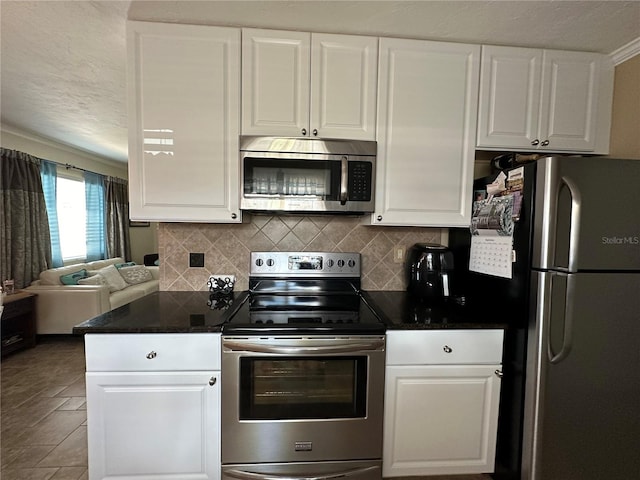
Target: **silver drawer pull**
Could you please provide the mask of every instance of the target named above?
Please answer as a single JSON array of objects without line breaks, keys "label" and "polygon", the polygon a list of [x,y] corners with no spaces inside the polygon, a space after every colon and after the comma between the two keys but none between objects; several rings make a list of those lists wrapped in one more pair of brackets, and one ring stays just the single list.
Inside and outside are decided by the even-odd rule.
[{"label": "silver drawer pull", "polygon": [[209,381],[209,385],[212,386],[214,386],[216,384],[217,380],[215,377],[211,377]]},{"label": "silver drawer pull", "polygon": [[443,348],[444,352],[447,353],[452,353],[452,349],[447,345],[446,344]]},{"label": "silver drawer pull", "polygon": [[494,372],[497,377],[502,378],[503,378],[503,374],[502,370],[496,369],[495,372]]},{"label": "silver drawer pull", "polygon": [[154,351],[152,351],[146,355],[146,358],[149,359],[154,359],[157,355],[158,354]]}]

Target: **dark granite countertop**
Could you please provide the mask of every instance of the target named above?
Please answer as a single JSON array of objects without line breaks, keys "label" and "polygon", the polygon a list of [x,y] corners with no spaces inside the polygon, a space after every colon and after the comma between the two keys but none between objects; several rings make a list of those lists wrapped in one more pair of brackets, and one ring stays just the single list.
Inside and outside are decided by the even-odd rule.
[{"label": "dark granite countertop", "polygon": [[[242,302],[248,292],[237,292],[227,297],[215,297],[208,292],[160,291],[149,295],[77,325],[73,330],[73,334],[98,333],[187,333],[220,332],[222,325]],[[405,291],[363,291],[364,298],[379,314],[389,330],[448,329],[475,329],[506,328],[506,325],[476,314],[468,309],[455,304],[439,307],[430,306],[414,298]]]},{"label": "dark granite countertop", "polygon": [[234,293],[229,296],[221,297],[212,296],[209,292],[161,291],[151,294],[77,325],[73,330],[73,334],[98,333],[187,333],[220,332],[222,324],[247,294],[244,292]]},{"label": "dark granite countertop", "polygon": [[413,330],[436,329],[506,329],[507,325],[496,321],[453,302],[440,306],[434,306],[414,297],[406,291],[366,291],[365,296],[372,303],[387,325],[387,330]]}]

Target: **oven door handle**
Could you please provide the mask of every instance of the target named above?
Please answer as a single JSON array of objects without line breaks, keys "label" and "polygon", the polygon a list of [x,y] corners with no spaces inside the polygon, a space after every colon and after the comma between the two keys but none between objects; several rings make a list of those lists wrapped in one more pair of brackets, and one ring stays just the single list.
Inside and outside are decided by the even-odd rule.
[{"label": "oven door handle", "polygon": [[370,472],[380,468],[377,466],[369,466],[367,467],[359,468],[341,471],[315,476],[293,476],[285,475],[263,474],[238,470],[235,469],[225,470],[223,476],[228,476],[243,480],[330,480],[339,478],[352,477]]},{"label": "oven door handle", "polygon": [[385,344],[384,339],[363,343],[353,343],[341,345],[329,345],[300,347],[292,346],[278,346],[244,342],[223,341],[223,347],[234,351],[258,353],[271,353],[276,354],[299,355],[319,354],[328,353],[352,353],[361,352],[367,350],[380,350]]}]

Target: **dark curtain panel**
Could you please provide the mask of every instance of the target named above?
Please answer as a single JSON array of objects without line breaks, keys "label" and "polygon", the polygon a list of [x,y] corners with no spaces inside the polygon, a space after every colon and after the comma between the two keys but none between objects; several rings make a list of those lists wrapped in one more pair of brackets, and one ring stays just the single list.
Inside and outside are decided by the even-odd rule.
[{"label": "dark curtain panel", "polygon": [[127,261],[131,261],[131,253],[128,221],[129,217],[128,204],[128,182],[124,180],[113,177],[105,177],[106,206],[107,242],[107,258],[122,257]]},{"label": "dark curtain panel", "polygon": [[0,280],[14,279],[16,290],[25,287],[38,277],[40,272],[52,267],[51,245],[47,213],[40,173],[40,159],[22,152],[1,148],[0,181]]}]

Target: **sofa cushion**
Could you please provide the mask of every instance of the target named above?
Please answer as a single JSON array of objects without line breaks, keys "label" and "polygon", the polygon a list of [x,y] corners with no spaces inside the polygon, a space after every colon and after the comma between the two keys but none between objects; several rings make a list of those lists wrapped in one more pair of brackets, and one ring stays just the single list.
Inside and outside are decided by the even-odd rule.
[{"label": "sofa cushion", "polygon": [[120,274],[113,264],[105,267],[99,270],[95,271],[90,271],[89,274],[99,274],[103,276],[105,280],[109,287],[111,293],[121,290],[127,287],[128,285],[124,279]]},{"label": "sofa cushion", "polygon": [[120,274],[128,284],[133,285],[142,283],[153,279],[151,272],[144,266],[140,265],[136,265],[132,266],[120,267],[119,272]]},{"label": "sofa cushion", "polygon": [[137,288],[137,286],[132,286],[116,292],[111,293],[109,298],[111,309],[114,309],[127,304],[131,302],[143,297],[147,294],[142,290]]},{"label": "sofa cushion", "polygon": [[117,264],[124,263],[124,259],[120,257],[115,257],[113,258],[93,261],[87,263],[87,269],[96,271],[105,267],[109,265],[113,265]]},{"label": "sofa cushion", "polygon": [[153,280],[138,284],[129,286],[126,290],[134,290],[139,291],[143,293],[143,295],[147,295],[154,292],[159,290],[159,280]]},{"label": "sofa cushion", "polygon": [[82,263],[83,264],[78,264],[55,268],[49,269],[41,272],[39,276],[40,284],[45,285],[62,285],[60,277],[64,275],[71,274],[79,271],[83,269],[88,269],[86,264]]},{"label": "sofa cushion", "polygon": [[80,269],[80,270],[73,272],[61,275],[60,277],[60,282],[64,285],[78,285],[81,279],[87,278],[88,274],[86,269]]},{"label": "sofa cushion", "polygon": [[134,266],[137,265],[136,263],[131,261],[132,262],[128,262],[118,263],[114,264],[116,268],[120,270],[121,268]]},{"label": "sofa cushion", "polygon": [[100,274],[95,274],[90,276],[89,276],[78,281],[79,286],[80,285],[108,285],[105,278]]}]

